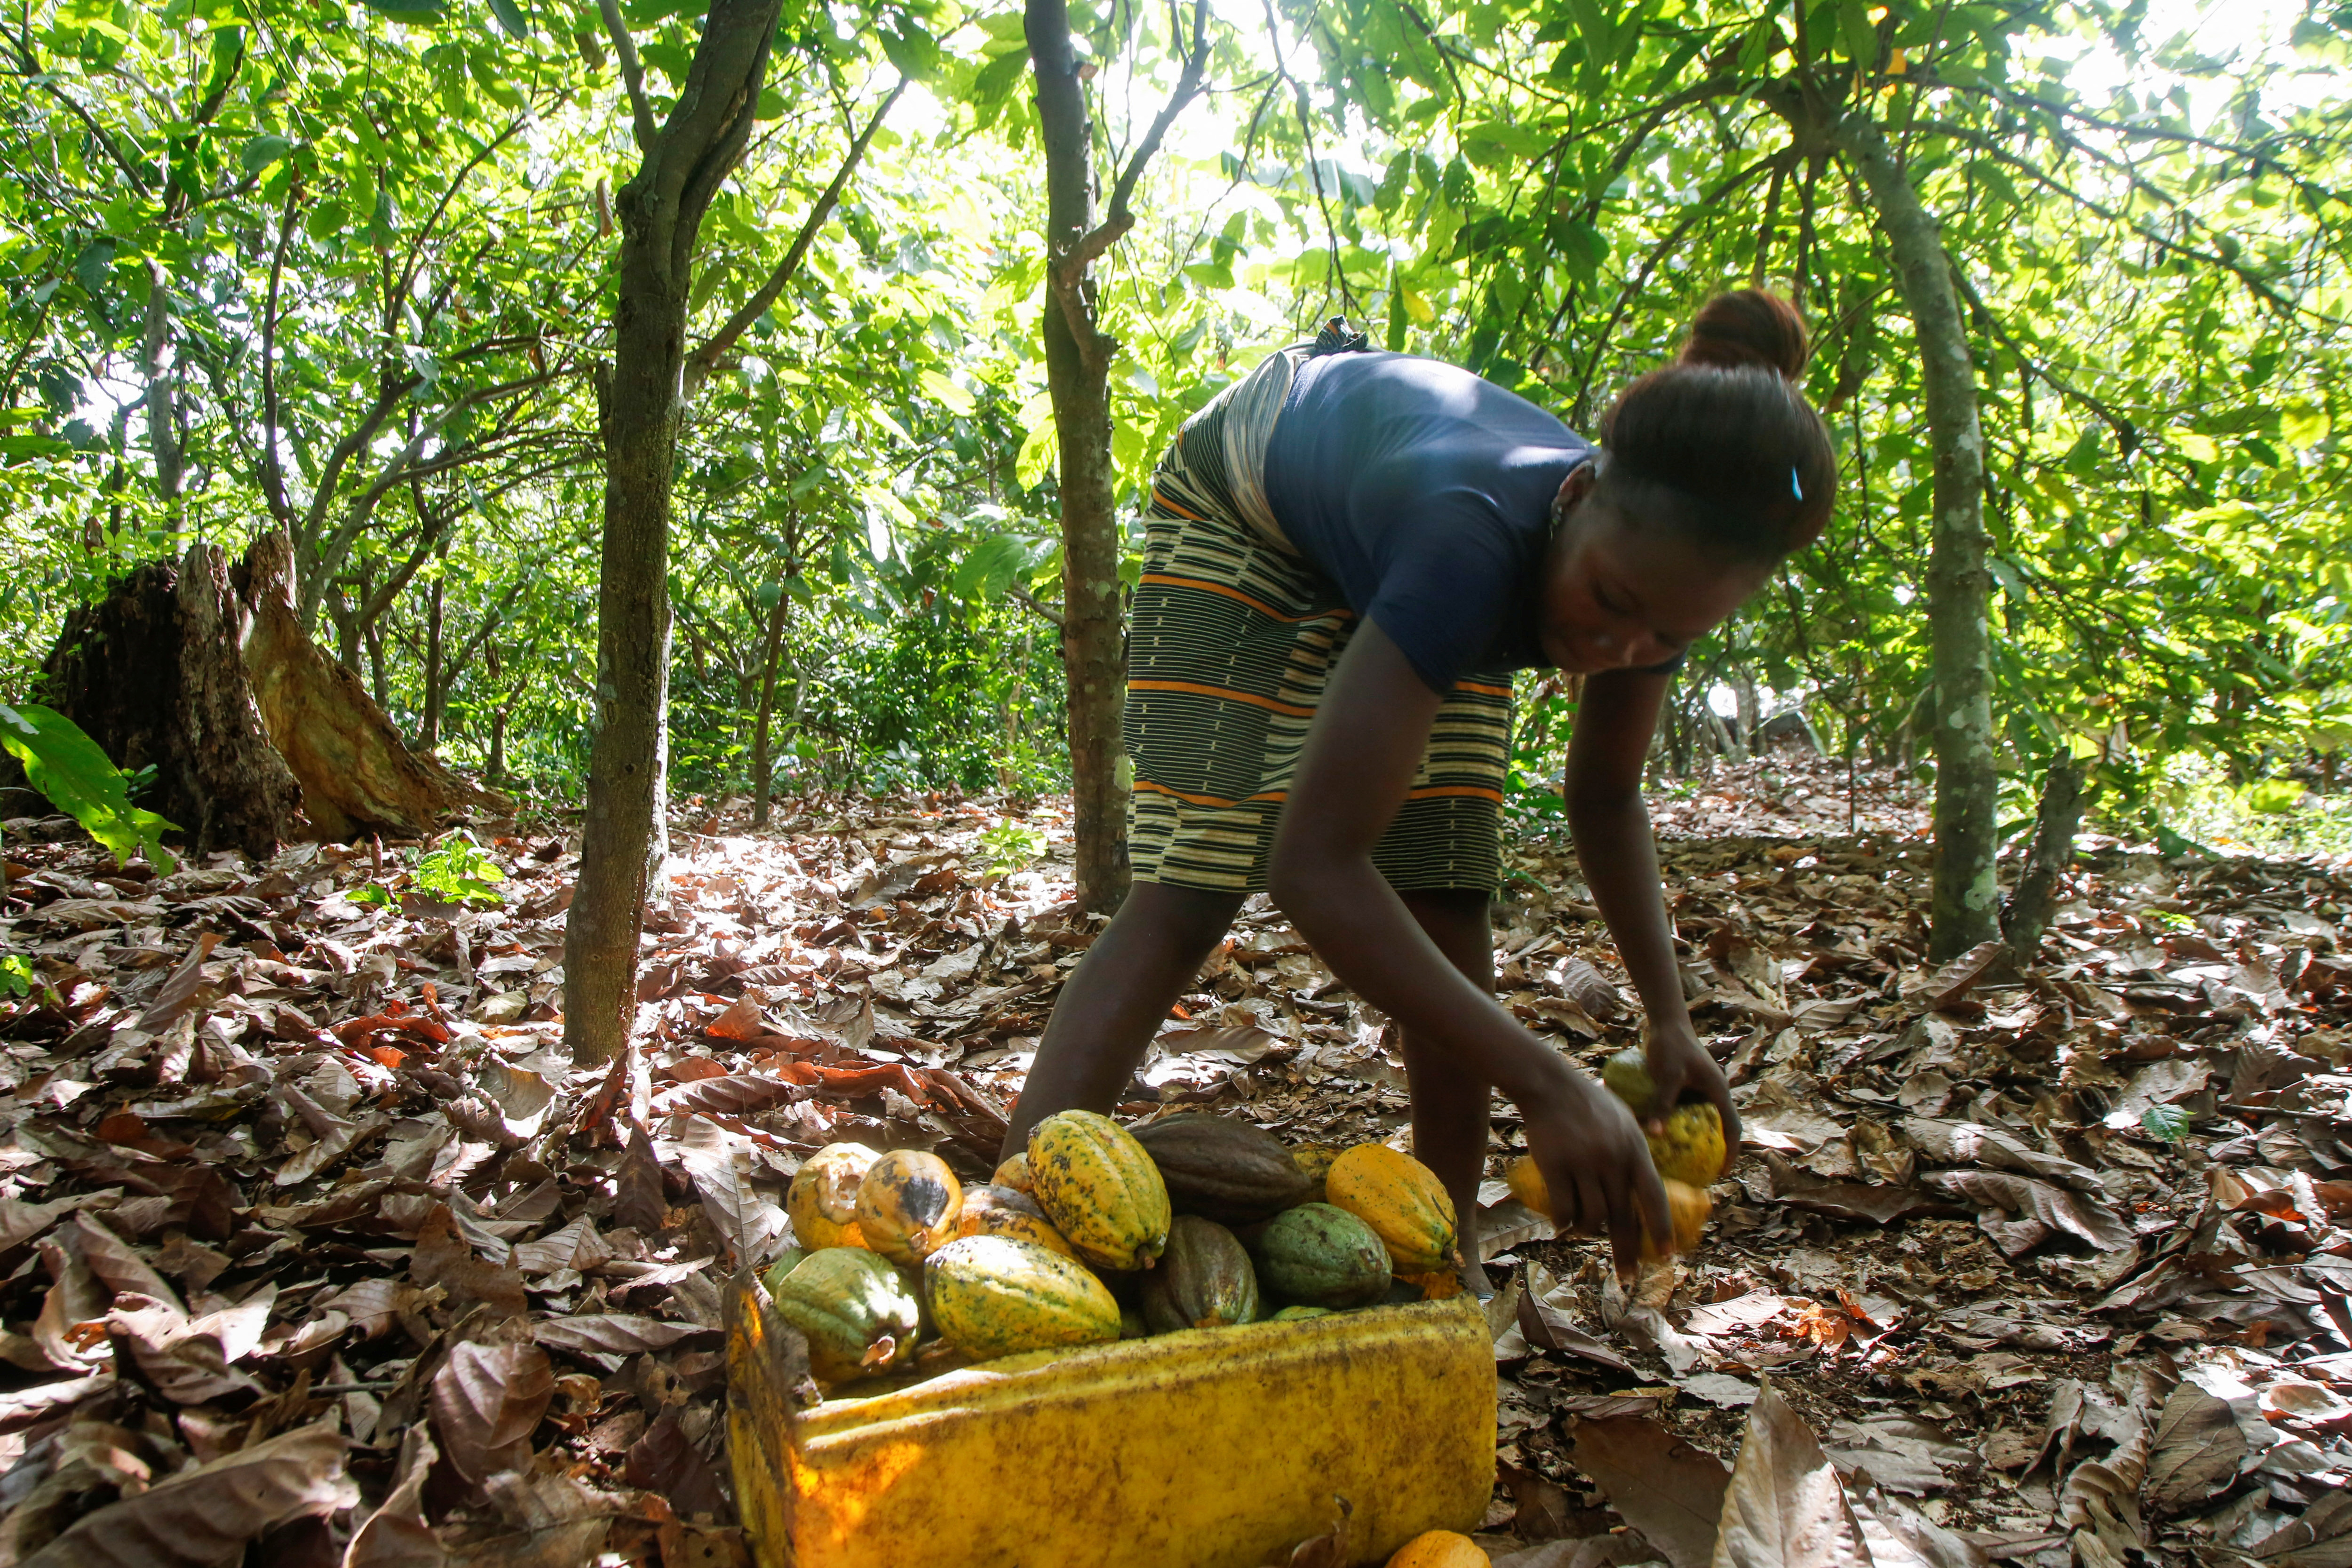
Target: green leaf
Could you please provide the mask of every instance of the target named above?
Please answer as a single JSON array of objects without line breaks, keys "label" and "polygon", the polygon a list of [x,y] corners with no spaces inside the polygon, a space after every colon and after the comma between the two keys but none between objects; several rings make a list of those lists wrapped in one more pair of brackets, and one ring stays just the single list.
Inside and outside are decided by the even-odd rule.
[{"label": "green leaf", "polygon": [[1055,422],[1049,417],[1042,420],[1030,428],[1016,458],[1015,472],[1018,482],[1025,488],[1034,488],[1042,482],[1058,461],[1058,433]]},{"label": "green leaf", "polygon": [[2162,1142],[2174,1142],[2187,1136],[2190,1130],[2191,1119],[2187,1112],[2175,1106],[2158,1105],[2149,1107],[2141,1114],[2140,1124],[2143,1131]]},{"label": "green leaf", "polygon": [[254,137],[247,142],[240,153],[240,163],[247,174],[257,174],[285,158],[293,144],[288,137],[272,134],[264,134]]},{"label": "green leaf", "polygon": [[971,394],[965,388],[937,372],[926,369],[919,373],[918,380],[929,393],[954,414],[967,416],[973,412],[976,405]]},{"label": "green leaf", "polygon": [[1868,0],[1840,0],[1839,14],[1841,38],[1848,57],[1857,65],[1866,68],[1875,62],[1878,47],[1876,29],[1870,17]]},{"label": "green leaf", "polygon": [[128,861],[132,852],[144,847],[149,861],[166,872],[177,864],[162,847],[161,835],[177,826],[130,804],[124,776],[89,736],[66,717],[37,703],[15,706],[0,705],[0,744],[23,764],[28,782],[115,855],[119,865]]},{"label": "green leaf", "polygon": [[364,0],[370,8],[390,18],[412,24],[437,20],[444,11],[444,0]]},{"label": "green leaf", "polygon": [[1028,63],[1028,54],[1025,47],[1019,47],[992,59],[974,75],[971,96],[976,105],[991,104],[1006,97],[1019,81]]},{"label": "green leaf", "polygon": [[910,79],[922,79],[932,76],[938,68],[940,50],[937,41],[929,32],[910,18],[901,16],[895,25],[881,30],[880,40],[886,56],[895,68]]},{"label": "green leaf", "polygon": [[2292,779],[2273,779],[2259,782],[2243,791],[2243,798],[2248,808],[2253,812],[2268,815],[2288,815],[2297,810],[2306,789],[2301,782]]},{"label": "green leaf", "polygon": [[2168,859],[2193,856],[2216,861],[2222,858],[2219,852],[2160,823],[2156,827],[2154,836],[2159,853]]},{"label": "green leaf", "polygon": [[527,15],[516,0],[488,0],[489,8],[495,19],[509,37],[518,41],[526,40],[530,34],[530,23]]},{"label": "green leaf", "polygon": [[1009,535],[993,534],[981,541],[959,563],[950,580],[951,590],[961,596],[992,598],[1003,593],[1029,565],[1027,554],[1020,541]]},{"label": "green leaf", "polygon": [[119,247],[117,240],[112,236],[102,235],[89,242],[71,265],[73,272],[87,292],[94,298],[100,295],[110,274]]}]

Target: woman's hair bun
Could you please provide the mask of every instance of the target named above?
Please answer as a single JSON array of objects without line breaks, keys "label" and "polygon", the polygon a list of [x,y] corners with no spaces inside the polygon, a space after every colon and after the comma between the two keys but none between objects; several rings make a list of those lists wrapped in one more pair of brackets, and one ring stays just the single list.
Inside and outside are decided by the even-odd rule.
[{"label": "woman's hair bun", "polygon": [[1678,356],[1681,363],[1732,368],[1754,365],[1772,369],[1793,384],[1801,374],[1811,353],[1804,318],[1790,301],[1768,291],[1748,289],[1717,295],[1702,307],[1692,323],[1689,338]]}]

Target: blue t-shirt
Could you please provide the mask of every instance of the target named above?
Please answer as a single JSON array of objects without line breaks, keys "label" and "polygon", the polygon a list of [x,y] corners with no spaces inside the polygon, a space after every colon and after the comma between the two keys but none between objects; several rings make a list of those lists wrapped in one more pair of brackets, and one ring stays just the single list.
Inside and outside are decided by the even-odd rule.
[{"label": "blue t-shirt", "polygon": [[1266,450],[1265,484],[1274,516],[1299,553],[1333,581],[1349,606],[1380,625],[1432,689],[1444,694],[1462,678],[1548,664],[1537,638],[1541,567],[1550,537],[1550,504],[1568,473],[1592,458],[1594,447],[1537,405],[1463,369],[1425,358],[1382,352],[1324,354],[1303,362]]}]

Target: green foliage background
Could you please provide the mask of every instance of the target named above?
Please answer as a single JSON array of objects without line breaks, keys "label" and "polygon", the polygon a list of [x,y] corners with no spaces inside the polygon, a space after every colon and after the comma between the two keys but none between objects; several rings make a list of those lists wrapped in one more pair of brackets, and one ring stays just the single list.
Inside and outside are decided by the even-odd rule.
[{"label": "green foliage background", "polygon": [[[1964,290],[1985,413],[2003,763],[2023,785],[2059,748],[2093,757],[2118,818],[2165,809],[2168,759],[2213,758],[2234,786],[2328,782],[2352,712],[2347,656],[2344,26],[2317,9],[2271,40],[2201,25],[2159,37],[2147,5],[1570,0],[1567,5],[1328,0],[1223,11],[1208,100],[1190,110],[1139,191],[1139,223],[1097,268],[1118,360],[1115,454],[1130,503],[1178,423],[1265,352],[1344,310],[1388,346],[1461,362],[1591,429],[1618,384],[1672,353],[1691,309],[1716,289],[1758,280],[1798,296],[1819,331],[1808,390],[1834,418],[1848,471],[1832,536],[1695,655],[1661,758],[1686,757],[1717,684],[1762,705],[1802,700],[1831,748],[1909,761],[1931,724],[1923,606],[1929,466],[1910,330],[1868,202],[1822,133],[1823,114],[1868,116],[1940,219]],[[404,727],[425,730],[437,605],[442,754],[560,796],[584,773],[599,491],[596,384],[612,312],[611,188],[635,157],[596,7],[550,0],[378,0],[367,8],[287,0],[47,0],[10,27],[0,121],[0,693],[23,694],[65,610],[140,560],[276,525],[294,538],[305,612]],[[785,786],[1050,789],[1060,774],[1053,427],[1044,390],[1040,157],[1017,7],[917,3],[786,7],[758,136],[705,229],[695,322],[715,329],[771,268],[866,117],[902,74],[913,79],[791,287],[689,396],[674,563],[676,787],[742,791],[770,615],[782,605],[777,740]],[[1115,168],[1174,79],[1164,15],[1082,4],[1104,166]],[[658,100],[682,79],[700,20],[691,6],[623,5]],[[1565,733],[1554,703],[1523,739],[1521,773],[1535,795]],[[1834,89],[1802,100],[1801,66]]]}]

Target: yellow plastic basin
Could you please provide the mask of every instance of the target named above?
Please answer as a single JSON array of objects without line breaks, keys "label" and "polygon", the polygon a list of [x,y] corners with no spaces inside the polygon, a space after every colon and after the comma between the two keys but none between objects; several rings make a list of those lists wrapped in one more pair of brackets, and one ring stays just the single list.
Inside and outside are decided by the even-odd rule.
[{"label": "yellow plastic basin", "polygon": [[760,1568],[1251,1568],[1334,1525],[1347,1499],[1349,1557],[1376,1563],[1422,1531],[1475,1529],[1495,1480],[1496,1381],[1487,1324],[1470,1298],[1008,1357],[871,1397],[832,1399],[793,1421],[779,1321],[743,1294],[730,1306],[730,1447],[738,1498]]}]

